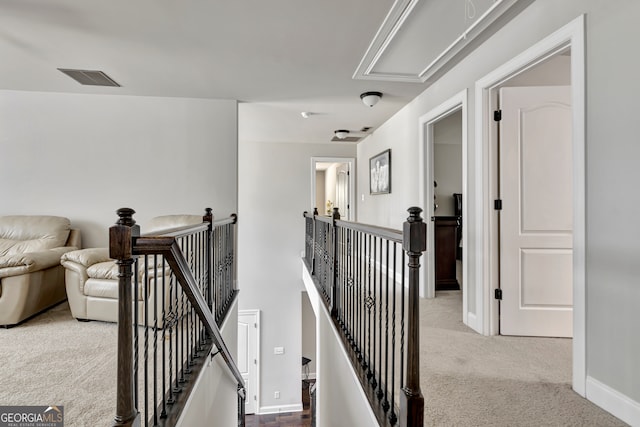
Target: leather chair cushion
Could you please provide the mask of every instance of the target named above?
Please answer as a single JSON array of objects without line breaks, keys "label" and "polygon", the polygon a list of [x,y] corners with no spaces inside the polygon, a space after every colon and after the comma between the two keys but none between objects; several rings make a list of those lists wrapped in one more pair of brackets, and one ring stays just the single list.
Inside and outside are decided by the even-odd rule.
[{"label": "leather chair cushion", "polygon": [[117,283],[112,280],[96,279],[88,279],[85,284],[84,289],[84,293],[88,296],[103,298],[118,299],[118,288]]}]

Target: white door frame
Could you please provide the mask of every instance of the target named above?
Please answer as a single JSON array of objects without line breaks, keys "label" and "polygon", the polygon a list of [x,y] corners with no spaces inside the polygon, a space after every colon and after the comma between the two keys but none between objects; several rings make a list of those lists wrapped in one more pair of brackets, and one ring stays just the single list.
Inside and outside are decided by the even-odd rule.
[{"label": "white door frame", "polygon": [[[328,157],[311,157],[311,180],[310,203],[311,209],[316,206],[316,163],[349,163],[349,208],[350,218],[342,218],[351,221],[356,221],[356,188],[355,184],[356,174],[356,158]],[[321,206],[317,207],[321,213],[324,208],[325,207]]]},{"label": "white door frame", "polygon": [[[444,102],[419,118],[419,188],[420,204],[424,210],[424,217],[428,227],[427,244],[427,265],[422,271],[420,297],[431,298],[435,297],[435,264],[434,241],[434,223],[430,218],[434,216],[433,199],[434,161],[433,157],[434,149],[434,126],[438,121],[455,112],[461,110],[462,116],[462,192],[463,223],[466,218],[467,201],[467,167],[468,163],[467,134],[467,90],[465,89]],[[467,278],[467,247],[464,243],[468,242],[467,236],[468,228],[463,226],[462,237],[463,244],[462,253],[463,281]],[[463,306],[463,322],[468,325],[468,308],[464,281],[462,288]]]},{"label": "white door frame", "polygon": [[573,248],[573,326],[574,330],[573,345],[573,390],[585,397],[586,376],[585,259],[585,219],[586,203],[585,176],[585,77],[584,14],[569,23],[475,83],[475,139],[479,152],[476,156],[475,203],[477,237],[474,251],[477,255],[476,276],[482,283],[481,291],[476,293],[476,310],[483,335],[494,335],[498,333],[498,303],[493,297],[498,272],[494,262],[497,256],[497,228],[492,201],[495,197],[495,178],[492,171],[495,167],[492,154],[495,145],[492,121],[492,112],[495,107],[496,91],[504,82],[536,65],[564,49],[571,47],[571,79],[573,162]]},{"label": "white door frame", "polygon": [[[256,362],[256,371],[255,392],[256,390],[255,414],[259,414],[260,408],[260,368],[261,364],[260,345],[260,309],[247,309],[245,310],[238,310],[238,315],[255,315],[256,321]],[[251,398],[248,395],[247,393],[247,398]]]}]

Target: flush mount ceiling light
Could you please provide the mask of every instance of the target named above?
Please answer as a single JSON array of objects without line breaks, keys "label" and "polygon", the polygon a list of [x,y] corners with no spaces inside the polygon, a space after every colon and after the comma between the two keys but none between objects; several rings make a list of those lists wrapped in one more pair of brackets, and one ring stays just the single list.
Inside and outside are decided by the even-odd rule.
[{"label": "flush mount ceiling light", "polygon": [[339,139],[346,139],[349,134],[349,130],[339,129],[341,130],[335,130],[335,136]]},{"label": "flush mount ceiling light", "polygon": [[371,91],[370,92],[366,92],[361,94],[360,97],[363,103],[367,106],[372,107],[379,102],[379,101],[382,97],[382,92]]}]

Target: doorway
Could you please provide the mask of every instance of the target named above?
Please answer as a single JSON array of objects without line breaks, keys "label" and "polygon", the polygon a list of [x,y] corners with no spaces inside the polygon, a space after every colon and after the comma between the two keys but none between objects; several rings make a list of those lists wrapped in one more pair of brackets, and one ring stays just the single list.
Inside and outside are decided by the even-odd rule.
[{"label": "doorway", "polygon": [[497,109],[499,90],[509,82],[515,82],[518,77],[559,55],[567,55],[570,66],[571,133],[572,191],[571,203],[572,213],[572,257],[571,274],[572,278],[573,332],[573,388],[579,395],[585,396],[586,378],[585,337],[585,95],[584,16],[580,16],[483,78],[477,81],[475,87],[476,115],[476,144],[480,152],[476,157],[474,209],[477,213],[475,220],[476,237],[473,243],[477,259],[474,276],[478,279],[475,306],[478,317],[478,330],[487,336],[499,334],[500,319],[499,292],[500,270],[499,259],[499,215],[495,214],[499,198],[497,173],[498,168],[496,155],[498,134],[494,119],[494,113]]},{"label": "doorway", "polygon": [[[467,276],[466,249],[464,244],[467,230],[463,225],[466,216],[467,182],[467,95],[466,89],[419,118],[420,178],[420,197],[427,223],[427,262],[421,278],[420,295],[429,299],[436,296],[436,275],[442,276],[440,268],[444,268],[446,275],[440,278],[443,282],[453,288],[458,287],[461,291],[464,324],[468,324],[468,290],[464,282]],[[444,262],[444,267],[437,267],[437,261]]]},{"label": "doorway", "polygon": [[355,221],[355,173],[354,171],[355,159],[351,158],[317,158],[313,157],[311,164],[312,187],[311,190],[311,207],[317,209],[319,215],[328,216],[332,214],[334,208],[337,208],[342,220]]}]

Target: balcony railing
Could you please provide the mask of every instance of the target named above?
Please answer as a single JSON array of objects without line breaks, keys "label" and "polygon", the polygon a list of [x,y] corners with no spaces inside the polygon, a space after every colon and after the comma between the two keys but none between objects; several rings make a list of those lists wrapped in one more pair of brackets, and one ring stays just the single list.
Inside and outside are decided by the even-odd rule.
[{"label": "balcony railing", "polygon": [[419,259],[426,247],[426,226],[420,216],[421,208],[409,208],[410,214],[401,231],[340,220],[339,212],[335,208],[331,218],[305,212],[305,263],[321,296],[342,338],[369,402],[381,425],[423,426],[424,402],[419,383]]},{"label": "balcony railing", "polygon": [[[118,209],[119,220],[110,230],[110,255],[119,266],[119,294],[117,404],[114,426],[172,426],[176,424],[209,354],[220,355],[237,383],[238,405],[238,426],[244,426],[244,383],[219,330],[238,292],[235,287],[236,268],[235,259],[235,215],[228,219],[214,222],[209,208],[201,224],[170,230],[161,234],[140,236],[140,230],[132,217],[135,212],[131,208]],[[143,301],[142,308],[130,301]],[[157,296],[150,299],[149,294]]]}]

